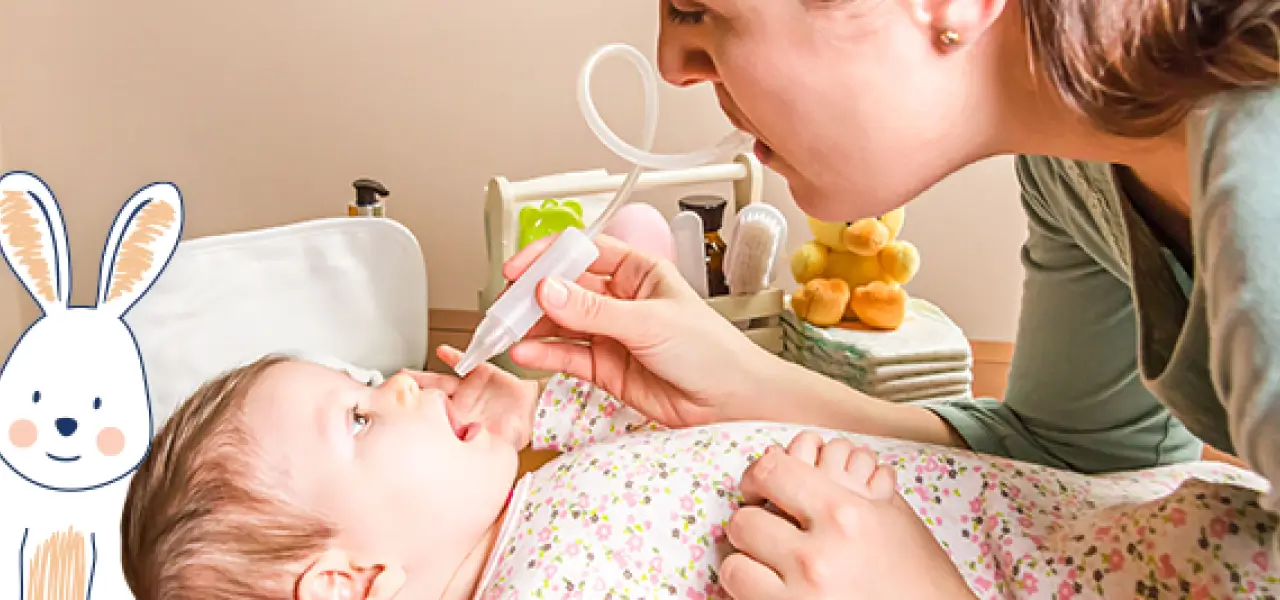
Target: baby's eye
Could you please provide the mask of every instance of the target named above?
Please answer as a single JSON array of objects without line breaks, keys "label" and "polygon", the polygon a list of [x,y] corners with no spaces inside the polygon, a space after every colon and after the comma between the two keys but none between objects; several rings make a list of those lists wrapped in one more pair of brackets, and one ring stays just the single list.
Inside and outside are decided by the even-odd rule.
[{"label": "baby's eye", "polygon": [[351,431],[351,435],[358,435],[364,431],[370,424],[372,418],[358,408],[354,408],[349,411]]}]

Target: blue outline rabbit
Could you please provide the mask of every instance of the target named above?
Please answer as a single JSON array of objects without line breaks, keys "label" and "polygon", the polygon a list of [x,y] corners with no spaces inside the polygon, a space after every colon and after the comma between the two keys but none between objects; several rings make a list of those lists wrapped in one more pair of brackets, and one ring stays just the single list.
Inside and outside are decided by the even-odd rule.
[{"label": "blue outline rabbit", "polygon": [[[171,260],[183,232],[184,208],[178,187],[168,183],[153,183],[133,193],[115,218],[102,254],[96,306],[71,306],[72,278],[64,217],[54,195],[38,176],[17,170],[0,177],[0,249],[9,267],[44,313],[22,334],[0,372],[0,491],[5,510],[2,535],[12,535],[7,543],[0,540],[0,587],[12,580],[24,600],[34,588],[57,585],[53,578],[76,579],[86,597],[119,600],[133,597],[124,582],[119,553],[119,524],[128,479],[150,450],[154,423],[140,348],[122,316],[147,292]],[[56,536],[58,544],[45,544]]]}]

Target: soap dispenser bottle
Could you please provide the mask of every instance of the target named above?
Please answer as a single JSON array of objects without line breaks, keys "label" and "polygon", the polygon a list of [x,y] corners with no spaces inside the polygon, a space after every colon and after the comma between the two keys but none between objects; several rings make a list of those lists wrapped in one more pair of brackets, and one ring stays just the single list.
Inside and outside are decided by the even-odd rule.
[{"label": "soap dispenser bottle", "polygon": [[348,216],[375,217],[385,217],[385,207],[382,198],[389,196],[389,191],[378,181],[366,178],[362,178],[352,182],[356,192],[355,200],[348,207]]},{"label": "soap dispenser bottle", "polygon": [[713,195],[696,195],[684,197],[678,201],[680,210],[693,212],[699,216],[703,224],[703,235],[706,254],[707,291],[709,298],[729,294],[726,277],[723,271],[723,260],[727,246],[720,233],[727,203],[725,198]]}]

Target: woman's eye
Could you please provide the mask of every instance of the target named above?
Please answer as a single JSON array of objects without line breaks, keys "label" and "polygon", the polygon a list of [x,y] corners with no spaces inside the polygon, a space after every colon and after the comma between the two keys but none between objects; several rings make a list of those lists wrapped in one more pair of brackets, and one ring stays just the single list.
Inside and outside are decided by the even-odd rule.
[{"label": "woman's eye", "polygon": [[673,3],[669,2],[667,5],[667,17],[674,23],[684,25],[697,25],[701,23],[705,14],[705,10],[687,10],[679,8]]}]

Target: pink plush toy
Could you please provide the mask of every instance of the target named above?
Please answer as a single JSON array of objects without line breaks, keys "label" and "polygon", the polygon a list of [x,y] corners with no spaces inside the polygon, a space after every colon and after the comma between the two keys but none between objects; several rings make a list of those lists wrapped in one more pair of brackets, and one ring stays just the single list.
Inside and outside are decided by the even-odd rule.
[{"label": "pink plush toy", "polygon": [[622,206],[606,224],[602,233],[620,240],[642,251],[665,259],[672,262],[676,260],[674,239],[668,222],[656,208],[646,203],[635,203]]}]

